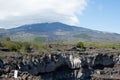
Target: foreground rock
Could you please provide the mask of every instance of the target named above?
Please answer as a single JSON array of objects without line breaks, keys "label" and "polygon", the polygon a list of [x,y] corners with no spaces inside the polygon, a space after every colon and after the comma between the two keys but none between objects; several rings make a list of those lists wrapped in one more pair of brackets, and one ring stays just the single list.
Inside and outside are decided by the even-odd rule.
[{"label": "foreground rock", "polygon": [[[99,76],[103,74],[100,72],[104,72],[104,69],[108,68],[112,68],[113,69],[116,64],[119,68],[119,60],[120,62],[119,52],[114,53],[116,54],[112,54],[111,51],[108,51],[108,52],[104,54],[105,53],[98,53],[96,50],[97,54],[92,53],[92,54],[85,51],[82,53],[79,51],[73,53],[72,54],[70,50],[69,52],[65,53],[66,52],[59,52],[55,54],[47,54],[43,53],[35,54],[29,54],[23,55],[23,54],[8,56],[4,57],[0,59],[0,76],[3,77],[12,78],[13,76],[14,70],[18,70],[19,72],[19,73],[18,77],[24,80],[34,80],[32,79],[41,80],[72,80],[85,79],[83,80],[89,79],[87,80],[93,79],[93,80],[98,78],[94,76],[93,76],[94,74],[99,75]],[[111,76],[111,74],[108,74],[108,76]],[[118,75],[120,75],[119,72],[118,73],[117,71]],[[107,53],[110,52],[109,54]]]}]

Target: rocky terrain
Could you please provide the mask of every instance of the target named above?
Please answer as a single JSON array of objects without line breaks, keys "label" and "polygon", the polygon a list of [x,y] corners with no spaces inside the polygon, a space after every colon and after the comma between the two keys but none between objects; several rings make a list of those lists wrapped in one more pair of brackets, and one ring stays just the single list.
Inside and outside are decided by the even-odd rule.
[{"label": "rocky terrain", "polygon": [[[17,80],[120,80],[120,51],[118,50],[108,49],[90,48],[82,49],[72,46],[74,47],[68,48],[64,46],[66,45],[64,45],[62,50],[60,50],[52,51],[52,49],[51,50],[49,53],[41,52],[34,52],[29,54],[17,53],[19,54],[10,55],[10,53],[5,53],[4,56],[0,56],[0,80],[14,80],[13,76],[14,74],[14,70],[18,70],[18,78],[14,79]],[[53,48],[54,50],[55,45],[51,45],[51,48]]]}]

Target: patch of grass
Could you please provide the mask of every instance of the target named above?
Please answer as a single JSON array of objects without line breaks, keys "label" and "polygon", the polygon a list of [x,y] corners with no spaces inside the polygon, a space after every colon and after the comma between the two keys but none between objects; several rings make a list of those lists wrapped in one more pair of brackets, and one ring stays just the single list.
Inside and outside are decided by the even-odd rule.
[{"label": "patch of grass", "polygon": [[37,37],[33,40],[36,42],[45,42],[46,41],[46,37]]},{"label": "patch of grass", "polygon": [[118,43],[114,44],[110,43],[103,43],[91,42],[88,42],[84,43],[85,46],[89,48],[90,47],[99,48],[112,49],[118,49],[119,51],[120,47],[120,44]]},{"label": "patch of grass", "polygon": [[31,47],[32,49],[44,52],[48,52],[49,48],[48,49],[48,44],[44,42],[40,43],[42,42],[33,42],[32,44],[31,42]]},{"label": "patch of grass", "polygon": [[81,38],[89,40],[91,39],[91,36],[87,35],[88,34],[80,33],[82,34],[77,34],[72,36],[76,38]]}]

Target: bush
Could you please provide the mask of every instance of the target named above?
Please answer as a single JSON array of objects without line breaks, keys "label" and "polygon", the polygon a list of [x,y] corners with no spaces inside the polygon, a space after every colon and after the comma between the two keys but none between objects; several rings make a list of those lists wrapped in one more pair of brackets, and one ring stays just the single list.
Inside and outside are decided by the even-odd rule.
[{"label": "bush", "polygon": [[47,43],[34,42],[30,44],[32,45],[31,46],[32,50],[36,50],[44,52],[47,52],[49,49],[47,45]]},{"label": "bush", "polygon": [[23,42],[22,45],[21,51],[24,52],[30,52],[31,51],[30,46],[31,45],[27,42]]},{"label": "bush", "polygon": [[39,49],[39,46],[38,45],[40,44],[36,43],[31,43],[31,48],[37,50]]},{"label": "bush", "polygon": [[77,45],[78,48],[84,49],[84,43],[82,42],[78,42]]},{"label": "bush", "polygon": [[6,48],[10,51],[19,51],[21,47],[21,44],[19,42],[7,41],[2,41],[1,43],[2,47]]}]

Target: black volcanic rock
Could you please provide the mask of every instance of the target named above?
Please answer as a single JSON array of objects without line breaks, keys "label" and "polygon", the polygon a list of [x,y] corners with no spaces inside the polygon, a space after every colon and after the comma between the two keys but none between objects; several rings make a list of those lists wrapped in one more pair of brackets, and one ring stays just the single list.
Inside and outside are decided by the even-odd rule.
[{"label": "black volcanic rock", "polygon": [[[105,51],[106,53],[105,49],[103,54],[102,52],[101,55],[98,51],[97,55],[94,55],[94,53],[86,55],[81,55],[78,53],[76,57],[75,53],[77,53],[77,51],[75,51],[72,55],[70,50],[68,53],[60,52],[62,53],[50,54],[52,53],[46,54],[47,53],[40,54],[42,53],[34,54],[23,54],[20,56],[14,55],[8,56],[1,58],[1,63],[4,64],[3,73],[0,69],[0,72],[2,72],[0,75],[6,75],[10,78],[14,76],[10,76],[12,72],[13,71],[17,69],[20,72],[18,76],[23,78],[22,74],[23,75],[28,77],[33,76],[31,77],[37,76],[35,77],[41,76],[42,79],[38,79],[41,80],[51,79],[54,80],[89,80],[94,80],[91,78],[93,73],[94,74],[101,76],[103,74],[97,71],[99,70],[105,72],[104,69],[108,69],[112,68],[118,71],[114,66],[116,66],[120,67],[118,63],[117,65],[116,61],[119,61],[116,59],[120,57],[118,56],[116,57],[115,53],[114,56],[110,51],[108,52],[112,54],[106,54]],[[117,52],[116,54],[118,55],[120,53]],[[111,70],[111,72],[114,72],[114,70]],[[117,73],[112,73],[115,74],[119,74]],[[110,75],[110,74],[108,75],[109,77]],[[113,65],[112,67],[110,66]],[[107,72],[105,73],[107,74]],[[26,80],[28,80],[27,78]]]}]

